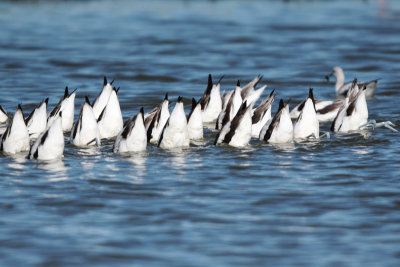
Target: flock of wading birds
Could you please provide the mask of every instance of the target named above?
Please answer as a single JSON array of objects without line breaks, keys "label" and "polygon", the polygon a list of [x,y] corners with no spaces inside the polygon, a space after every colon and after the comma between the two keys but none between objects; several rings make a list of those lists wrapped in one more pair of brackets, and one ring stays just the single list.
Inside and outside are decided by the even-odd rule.
[{"label": "flock of wading birds", "polygon": [[[42,102],[25,118],[20,104],[11,120],[0,105],[0,123],[4,124],[9,121],[8,125],[3,127],[0,148],[6,154],[13,154],[29,150],[28,159],[49,160],[62,158],[64,149],[64,132],[70,132],[69,142],[77,147],[100,146],[102,139],[116,139],[113,148],[114,153],[136,152],[145,150],[148,142],[164,149],[179,147],[189,147],[191,140],[203,140],[203,123],[215,123],[215,127],[218,132],[214,145],[224,143],[236,147],[246,147],[252,137],[274,144],[291,143],[320,138],[319,123],[332,121],[331,130],[336,133],[345,133],[357,131],[363,128],[384,126],[396,131],[391,122],[368,122],[368,109],[366,99],[374,94],[378,80],[358,84],[357,79],[349,83],[344,83],[344,73],[340,67],[335,67],[330,75],[336,78],[335,90],[337,99],[330,101],[314,99],[312,87],[305,100],[289,112],[289,104],[280,99],[278,111],[271,117],[271,107],[276,95],[274,89],[258,106],[254,106],[267,86],[256,88],[262,77],[257,77],[242,88],[238,82],[235,89],[220,93],[220,80],[215,84],[209,74],[207,87],[199,102],[192,98],[192,109],[187,117],[185,113],[181,96],[170,114],[168,93],[159,106],[147,113],[141,108],[139,112],[124,122],[118,99],[118,90],[104,77],[103,87],[97,98],[91,104],[87,96],[80,108],[78,120],[74,123],[75,91],[70,93],[66,87],[64,94],[54,109],[47,113],[48,98]],[[295,119],[294,127],[291,119]]]}]

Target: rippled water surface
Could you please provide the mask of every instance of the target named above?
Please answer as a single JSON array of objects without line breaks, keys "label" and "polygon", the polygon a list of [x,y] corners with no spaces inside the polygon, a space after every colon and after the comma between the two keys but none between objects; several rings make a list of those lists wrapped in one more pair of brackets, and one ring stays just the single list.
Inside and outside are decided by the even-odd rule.
[{"label": "rippled water surface", "polygon": [[[24,154],[13,157],[0,156],[0,266],[138,265],[150,266],[400,266],[400,135],[381,127],[365,135],[355,134],[285,147],[275,147],[255,140],[245,149],[212,146],[216,132],[207,127],[205,140],[183,150],[165,151],[149,145],[146,152],[128,156],[118,156],[111,153],[112,142],[105,142],[99,149],[79,149],[66,144],[63,161],[44,163],[25,160]],[[337,64],[344,68],[347,81],[357,76],[361,81],[381,78],[375,98],[368,100],[370,118],[379,121],[390,120],[400,126],[400,1],[365,1],[93,1],[83,2],[0,2],[0,104],[12,115],[20,102],[27,113],[44,98],[49,97],[50,108],[56,104],[66,85],[77,90],[76,115],[85,95],[95,98],[101,88],[104,74],[121,87],[119,95],[124,119],[134,114],[143,106],[147,111],[156,106],[167,91],[174,100],[180,95],[184,95],[187,112],[191,97],[199,98],[205,88],[208,72],[216,77],[225,74],[221,90],[233,89],[238,78],[244,83],[259,74],[265,75],[262,82],[278,92],[278,98],[291,99],[292,106],[305,98],[310,86],[318,99],[334,99],[334,85],[323,78]],[[322,130],[327,131],[330,124],[322,124]]]}]

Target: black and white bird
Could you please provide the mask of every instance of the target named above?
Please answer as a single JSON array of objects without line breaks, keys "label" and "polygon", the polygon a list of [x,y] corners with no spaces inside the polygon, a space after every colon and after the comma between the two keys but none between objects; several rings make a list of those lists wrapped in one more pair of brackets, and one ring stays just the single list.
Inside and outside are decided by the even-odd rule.
[{"label": "black and white bird", "polygon": [[209,74],[208,79],[208,84],[206,89],[203,95],[199,101],[200,102],[203,114],[202,113],[203,122],[208,123],[214,122],[216,120],[222,109],[222,101],[220,91],[220,83],[223,76],[220,79],[216,84],[213,84],[211,74]]},{"label": "black and white bird", "polygon": [[0,150],[6,153],[10,154],[14,154],[20,152],[29,150],[29,142],[30,142],[28,129],[26,126],[22,110],[21,105],[19,105],[10,123],[3,134],[1,138]]},{"label": "black and white bird", "polygon": [[277,112],[272,119],[265,124],[260,133],[260,140],[266,141],[270,143],[289,143],[293,142],[293,125],[290,116],[289,111],[289,107],[288,103],[284,104],[282,98],[279,103],[278,111]]},{"label": "black and white bird", "polygon": [[116,153],[134,152],[138,152],[146,150],[147,142],[147,135],[144,123],[144,112],[142,107],[138,114],[128,119],[123,129],[116,138],[113,148],[113,152]]},{"label": "black and white bird", "polygon": [[272,118],[271,115],[271,110],[272,104],[275,98],[274,89],[270,94],[265,100],[261,102],[259,106],[252,111],[252,137],[258,138],[260,134],[260,132],[263,126]]},{"label": "black and white bird", "polygon": [[248,145],[251,138],[252,121],[251,114],[251,106],[248,106],[246,101],[244,101],[238,111],[234,118],[223,126],[221,130],[218,134],[215,140],[214,144],[216,145],[222,143],[226,143],[234,147],[244,147]]},{"label": "black and white bird", "polygon": [[119,89],[113,88],[107,103],[97,120],[99,128],[101,138],[109,139],[110,138],[116,137],[123,127],[123,119],[119,102],[117,94]]},{"label": "black and white bird", "polygon": [[316,112],[314,99],[313,92],[313,88],[309,88],[309,94],[301,111],[295,123],[293,131],[295,140],[300,141],[312,137],[315,139],[319,139],[319,123]]},{"label": "black and white bird", "polygon": [[[334,67],[332,72],[328,75],[324,77],[329,81],[329,77],[333,75],[336,79],[335,90],[337,96],[341,96],[343,97],[347,96],[349,91],[352,86],[352,82],[345,83],[345,76],[342,68],[340,67]],[[377,87],[378,79],[367,82],[359,82],[358,84],[359,88],[364,88],[364,86],[366,87],[365,91],[365,95],[369,98],[373,96]]]},{"label": "black and white bird", "polygon": [[225,104],[224,103],[224,107],[221,111],[217,119],[216,125],[216,129],[218,130],[222,129],[223,125],[225,125],[225,124],[233,119],[240,108],[243,102],[241,95],[240,81],[238,81],[236,87],[232,92],[227,94],[230,95],[229,101]]},{"label": "black and white bird", "polygon": [[363,125],[367,124],[368,120],[368,110],[365,93],[366,91],[366,86],[360,89],[359,89],[357,84],[357,80],[354,80],[352,86],[351,91],[339,111],[336,117],[331,126],[331,131],[336,132],[342,133],[346,133],[352,131],[356,131],[360,129]]},{"label": "black and white bird", "polygon": [[[262,77],[261,75],[258,75],[251,81],[243,87],[240,87],[240,81],[238,81],[236,86],[235,89],[228,91],[224,91],[221,96],[224,110],[231,96],[234,92],[235,90],[239,89],[241,96],[242,102],[246,100],[247,100],[247,105],[250,105],[255,103],[261,95],[264,90],[267,87],[265,86],[257,90],[255,90],[255,86],[261,81]],[[242,104],[240,103],[239,107]]]},{"label": "black and white bird", "polygon": [[47,125],[51,125],[54,119],[58,118],[59,113],[62,112],[62,125],[63,131],[67,132],[71,130],[73,125],[74,119],[75,100],[76,92],[76,88],[73,92],[69,93],[68,87],[66,87],[63,95],[53,110],[49,113],[47,121]]},{"label": "black and white bird", "polygon": [[189,147],[190,142],[187,124],[186,116],[184,110],[183,102],[183,98],[179,97],[177,102],[164,128],[159,141],[158,146],[164,149],[170,149],[178,147]]},{"label": "black and white bird", "polygon": [[64,149],[64,138],[62,126],[62,112],[60,112],[57,118],[55,118],[45,131],[40,134],[36,141],[32,145],[28,155],[28,159],[34,159],[46,161],[54,160],[62,158]]},{"label": "black and white bird", "polygon": [[203,124],[201,106],[200,102],[196,102],[196,101],[193,97],[192,100],[192,107],[187,119],[188,123],[187,128],[188,128],[189,138],[191,140],[198,140],[203,139]]},{"label": "black and white bird", "polygon": [[97,144],[99,146],[101,143],[101,139],[98,124],[88,97],[85,97],[85,102],[81,105],[78,119],[73,126],[70,137],[70,143],[74,145],[79,147],[84,146],[88,146]]},{"label": "black and white bird", "polygon": [[113,89],[112,85],[114,81],[108,83],[106,77],[104,77],[102,90],[95,100],[93,101],[92,105],[94,114],[96,118],[97,120],[104,109],[108,102],[110,96]]},{"label": "black and white bird", "polygon": [[[263,76],[259,75],[255,77],[255,78],[242,88],[241,89],[241,96],[243,100],[245,100],[249,97],[256,92],[255,88],[260,81],[261,81],[262,77]],[[249,105],[251,103],[248,101],[247,105]]]},{"label": "black and white bird", "polygon": [[36,107],[34,109],[28,116],[25,120],[25,122],[28,128],[29,135],[31,139],[36,139],[45,129],[46,131],[47,121],[47,110],[48,98],[47,98],[43,101]]},{"label": "black and white bird", "polygon": [[6,111],[5,111],[1,105],[0,106],[0,124],[2,124],[6,123],[8,119],[8,115]]},{"label": "black and white bird", "polygon": [[[331,101],[332,100],[319,100],[315,99],[314,101],[316,110],[317,117],[319,122],[329,122],[333,121],[337,114],[340,108],[344,101],[344,99],[339,99]],[[290,115],[292,119],[297,119],[301,112],[303,108],[306,101],[301,102],[301,103],[291,110]]]},{"label": "black and white bird", "polygon": [[165,97],[160,106],[156,108],[155,112],[151,121],[148,127],[147,128],[147,141],[153,144],[158,144],[159,140],[160,137],[165,125],[170,117],[169,106],[168,93],[166,93]]}]

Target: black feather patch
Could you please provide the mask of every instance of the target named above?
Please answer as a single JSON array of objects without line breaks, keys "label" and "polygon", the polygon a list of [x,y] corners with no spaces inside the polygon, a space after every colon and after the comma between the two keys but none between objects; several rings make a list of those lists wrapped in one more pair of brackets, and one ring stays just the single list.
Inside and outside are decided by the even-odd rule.
[{"label": "black feather patch", "polygon": [[223,141],[229,144],[235,133],[237,128],[238,128],[241,121],[248,108],[247,105],[247,101],[244,101],[241,106],[237,113],[233,119],[231,123],[229,132],[226,134]]},{"label": "black feather patch", "polygon": [[341,103],[342,102],[333,102],[332,104],[328,105],[321,109],[317,110],[317,113],[320,114],[326,114],[330,112],[332,112],[340,107]]},{"label": "black feather patch", "polygon": [[158,142],[157,147],[160,147],[160,145],[163,139],[165,130],[168,126],[169,124],[169,118],[167,122],[164,126],[161,134],[161,135]]},{"label": "black feather patch", "polygon": [[46,140],[48,136],[49,130],[47,130],[44,135],[43,135],[41,139],[40,144],[43,145]]},{"label": "black feather patch", "polygon": [[104,76],[103,87],[106,85],[107,85],[107,80],[106,76]]},{"label": "black feather patch", "polygon": [[127,139],[128,136],[131,132],[135,125],[135,122],[138,115],[136,115],[132,117],[124,128],[122,133],[122,137],[125,139]]},{"label": "black feather patch", "polygon": [[197,103],[195,99],[196,98],[192,98],[192,103],[191,110],[187,118],[187,121],[189,121],[189,119],[190,119],[193,112],[197,105]]},{"label": "black feather patch", "polygon": [[101,121],[103,117],[107,106],[105,107],[104,108],[100,114],[98,120],[97,118],[97,122],[100,122]]},{"label": "black feather patch", "polygon": [[68,97],[69,97],[74,93],[76,92],[77,88],[76,88],[70,93],[69,93]]},{"label": "black feather patch", "polygon": [[212,77],[210,73],[208,77],[208,81],[207,88],[205,90],[203,95],[199,101],[201,105],[202,110],[206,110],[205,109],[208,103],[210,98],[210,94],[213,86],[212,79]]},{"label": "black feather patch", "polygon": [[264,137],[264,140],[267,141],[269,140],[274,130],[278,125],[280,121],[280,116],[281,118],[282,111],[284,107],[284,103],[282,99],[281,99],[279,103],[278,111],[277,112],[274,116],[270,124]]},{"label": "black feather patch", "polygon": [[151,122],[147,131],[147,140],[149,143],[152,137],[152,132],[156,123],[158,124],[159,119],[161,111],[161,108],[158,108],[155,115],[154,116]]},{"label": "black feather patch", "polygon": [[233,103],[234,93],[232,93],[230,98],[227,104],[225,111],[225,116],[224,116],[222,121],[222,125],[221,130],[223,127],[223,126],[231,120],[230,115],[231,111],[233,107]]},{"label": "black feather patch", "polygon": [[313,88],[310,88],[309,90],[309,94],[310,95],[307,97],[311,99],[313,103],[314,109],[316,111],[315,105],[315,101],[313,93]]},{"label": "black feather patch", "polygon": [[33,158],[36,159],[38,158],[38,146],[37,148],[34,154],[33,153]]},{"label": "black feather patch", "polygon": [[165,96],[164,100],[168,100],[168,91],[165,95]]},{"label": "black feather patch", "polygon": [[356,100],[352,101],[346,110],[346,116],[350,116],[354,113],[356,104]]},{"label": "black feather patch", "polygon": [[182,103],[183,101],[183,97],[181,96],[179,96],[177,100],[178,103]]},{"label": "black feather patch", "polygon": [[65,99],[66,98],[69,96],[68,88],[66,85],[63,98]]}]

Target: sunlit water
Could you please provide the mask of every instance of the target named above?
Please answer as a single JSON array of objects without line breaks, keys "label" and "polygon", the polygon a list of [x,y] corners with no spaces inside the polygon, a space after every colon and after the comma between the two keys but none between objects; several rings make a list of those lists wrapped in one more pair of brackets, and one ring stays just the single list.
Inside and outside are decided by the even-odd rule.
[{"label": "sunlit water", "polygon": [[[0,266],[33,265],[47,266],[71,265],[206,266],[273,266],[280,265],[311,266],[400,266],[400,135],[381,127],[366,135],[355,134],[285,147],[275,147],[255,140],[245,149],[212,146],[216,132],[206,128],[204,141],[184,150],[166,151],[150,146],[145,153],[117,156],[111,152],[113,142],[106,142],[99,148],[79,149],[67,144],[62,162],[44,163],[26,160],[23,155],[0,158]],[[0,3],[0,103],[11,115],[20,102],[26,114],[44,98],[49,97],[50,108],[55,105],[66,86],[77,88],[76,117],[85,95],[93,99],[101,89],[102,77],[106,75],[121,87],[119,95],[124,118],[136,114],[142,105],[148,111],[159,103],[167,91],[174,101],[180,95],[184,96],[187,112],[191,97],[199,98],[205,88],[208,73],[214,74],[216,79],[223,74],[222,89],[233,89],[237,79],[247,82],[260,73],[269,90],[277,88],[277,98],[291,99],[292,106],[305,98],[310,86],[318,99],[334,99],[333,84],[324,82],[324,77],[336,65],[343,66],[348,81],[357,76],[361,81],[381,78],[375,98],[368,101],[370,118],[379,121],[390,120],[400,126],[399,92],[400,82],[400,5],[398,1],[300,1],[296,2],[266,1],[157,1],[50,2]],[[329,130],[329,124],[322,124],[322,131]]]}]

